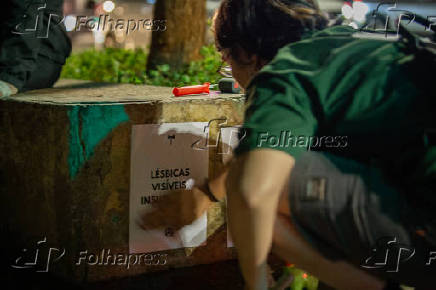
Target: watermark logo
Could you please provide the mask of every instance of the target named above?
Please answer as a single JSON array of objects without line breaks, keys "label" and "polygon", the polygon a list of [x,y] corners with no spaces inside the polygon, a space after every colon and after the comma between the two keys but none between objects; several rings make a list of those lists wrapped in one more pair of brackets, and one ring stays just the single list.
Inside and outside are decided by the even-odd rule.
[{"label": "watermark logo", "polygon": [[39,250],[43,251],[44,249],[42,248],[47,241],[46,237],[42,240],[37,242],[37,247],[34,253],[30,253],[27,248],[22,249],[22,255],[17,258],[14,263],[10,267],[17,269],[24,269],[35,268],[37,272],[48,272],[51,264],[52,263],[56,262],[62,258],[65,254],[65,249],[52,248],[48,248],[47,255],[42,255]]},{"label": "watermark logo", "polygon": [[[77,266],[85,265],[92,266],[123,266],[129,269],[133,266],[157,266],[167,264],[167,254],[145,253],[136,253],[132,254],[124,253],[111,253],[111,249],[102,249],[100,253],[93,253],[86,250],[80,252],[75,264]],[[43,239],[37,242],[35,251],[31,251],[26,248],[22,249],[21,255],[15,259],[13,264],[9,265],[15,269],[34,269],[38,272],[42,272],[46,273],[50,271],[50,266],[58,261],[65,256],[66,252],[65,248],[61,249],[51,247],[47,247],[47,239],[45,236]]]},{"label": "watermark logo", "polygon": [[309,150],[317,148],[344,148],[348,146],[348,136],[313,136],[293,135],[291,130],[283,130],[278,133],[266,132],[260,132],[257,137],[257,147],[261,147],[266,146],[273,148],[293,148],[298,147],[305,148]]},{"label": "watermark logo", "polygon": [[156,19],[115,19],[107,14],[102,14],[97,17],[95,16],[69,16],[63,17],[60,15],[53,13],[47,13],[47,5],[46,3],[41,6],[35,7],[28,7],[34,11],[23,16],[24,20],[16,25],[12,31],[13,34],[24,35],[36,35],[37,38],[48,38],[51,25],[60,25],[64,24],[68,31],[79,31],[83,28],[89,31],[109,31],[122,30],[127,35],[132,32],[144,30],[147,31],[167,31],[166,20]]},{"label": "watermark logo", "polygon": [[[401,9],[398,5],[397,0],[386,0],[378,2],[376,9],[373,10],[370,15],[369,20],[360,30],[362,31],[378,33],[384,33],[387,38],[389,30],[389,23],[393,20],[395,20],[396,26],[396,31],[397,37],[400,33],[400,26],[402,25],[407,26],[417,21],[417,15],[413,12],[405,9]],[[423,25],[425,31],[431,31],[436,24],[436,16],[427,16],[426,19],[427,24]],[[376,20],[384,20],[384,28],[377,27],[377,23],[380,22]],[[396,15],[395,19],[392,15]]]},{"label": "watermark logo", "polygon": [[375,246],[372,250],[372,254],[361,264],[361,268],[372,269],[377,269],[392,273],[396,273],[400,271],[400,266],[414,259],[416,262],[421,263],[426,266],[432,266],[432,264],[436,259],[436,251],[429,251],[427,255],[424,255],[424,261],[417,261],[416,249],[404,244],[398,242],[396,237],[383,237],[377,241]]},{"label": "watermark logo", "polygon": [[[204,138],[197,139],[190,147],[195,150],[206,150],[209,148],[216,148],[223,143],[229,145],[238,143],[243,140],[246,136],[246,132],[244,129],[237,126],[227,126],[227,118],[219,118],[210,120],[204,128]],[[217,135],[215,139],[215,142],[211,142],[211,128],[215,126],[218,128]],[[225,138],[223,138],[221,128],[230,128],[230,134]],[[231,154],[231,146],[226,146],[223,152],[217,152],[217,154]]]},{"label": "watermark logo", "polygon": [[78,16],[72,21],[75,25],[74,26],[74,31],[81,31],[82,26],[90,31],[98,30],[96,31],[105,31],[109,30],[111,31],[120,30],[125,31],[125,34],[128,35],[133,32],[142,30],[149,31],[159,31],[163,32],[167,30],[166,20],[154,19],[125,19],[119,18],[115,19],[106,14],[102,14],[97,17]]},{"label": "watermark logo", "polygon": [[[42,4],[44,5],[36,8],[35,14],[30,13],[23,16],[26,20],[17,24],[12,31],[13,34],[24,35],[33,34],[31,35],[36,35],[37,38],[48,38],[50,27],[52,25],[60,25],[65,20],[61,16],[53,13],[48,13],[48,19],[44,18],[45,11],[47,8],[47,4]],[[33,19],[27,19],[31,17]]]},{"label": "watermark logo", "polygon": [[111,253],[110,249],[103,249],[99,254],[91,253],[87,251],[81,251],[80,255],[75,264],[77,266],[84,264],[91,266],[123,266],[129,269],[133,266],[154,266],[165,265],[167,262],[167,254],[141,253],[142,254],[131,253],[133,254],[119,253]]}]

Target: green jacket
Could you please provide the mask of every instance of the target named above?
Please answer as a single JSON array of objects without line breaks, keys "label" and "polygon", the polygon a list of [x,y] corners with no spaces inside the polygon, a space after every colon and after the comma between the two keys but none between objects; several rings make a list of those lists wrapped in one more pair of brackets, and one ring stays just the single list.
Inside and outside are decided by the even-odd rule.
[{"label": "green jacket", "polygon": [[284,151],[297,159],[302,152],[308,150],[324,151],[365,163],[381,171],[385,179],[405,191],[412,200],[417,199],[431,207],[436,205],[436,138],[436,96],[430,59],[422,59],[403,42],[364,38],[362,34],[350,27],[338,26],[315,33],[296,43],[290,44],[281,49],[276,56],[251,82],[247,92],[247,106],[243,128],[246,134],[236,149],[236,155],[258,148],[267,148]]}]

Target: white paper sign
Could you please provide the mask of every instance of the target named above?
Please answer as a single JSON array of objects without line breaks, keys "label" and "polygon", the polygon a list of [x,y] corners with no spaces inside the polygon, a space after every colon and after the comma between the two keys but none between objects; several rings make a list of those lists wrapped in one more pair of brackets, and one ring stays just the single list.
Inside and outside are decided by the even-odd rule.
[{"label": "white paper sign", "polygon": [[144,230],[139,225],[142,216],[153,209],[153,202],[157,201],[161,195],[169,193],[173,190],[184,189],[198,182],[203,182],[208,176],[208,152],[207,147],[202,150],[194,150],[191,145],[199,141],[204,145],[207,131],[207,123],[199,122],[191,123],[170,123],[159,125],[134,125],[132,130],[131,166],[130,205],[129,240],[129,253],[143,253],[188,247],[196,247],[205,243],[207,236],[207,213],[189,225],[177,231],[167,228]]}]

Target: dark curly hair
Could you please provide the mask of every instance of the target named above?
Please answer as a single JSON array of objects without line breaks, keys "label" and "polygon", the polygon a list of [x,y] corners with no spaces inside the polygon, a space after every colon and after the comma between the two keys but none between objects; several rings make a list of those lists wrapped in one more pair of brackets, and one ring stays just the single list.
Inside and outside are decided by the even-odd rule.
[{"label": "dark curly hair", "polygon": [[241,48],[249,54],[254,54],[267,61],[272,60],[279,49],[289,43],[299,41],[305,31],[320,30],[327,26],[328,21],[314,0],[223,0],[215,15],[213,28],[215,35],[215,43],[218,50],[226,49],[230,49],[230,55],[233,59],[238,60],[238,55]]}]

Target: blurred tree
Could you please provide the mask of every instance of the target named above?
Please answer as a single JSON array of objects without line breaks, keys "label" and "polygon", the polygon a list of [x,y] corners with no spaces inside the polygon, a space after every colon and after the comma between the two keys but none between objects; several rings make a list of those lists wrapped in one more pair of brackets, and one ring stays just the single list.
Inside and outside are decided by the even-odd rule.
[{"label": "blurred tree", "polygon": [[157,65],[163,64],[167,64],[173,69],[178,69],[192,61],[200,59],[201,57],[200,51],[205,42],[206,23],[207,19],[206,12],[206,0],[157,0],[154,6],[154,19],[159,20],[165,20],[166,31],[161,30],[153,31],[152,37],[152,41],[148,60],[147,69],[155,69]]}]

